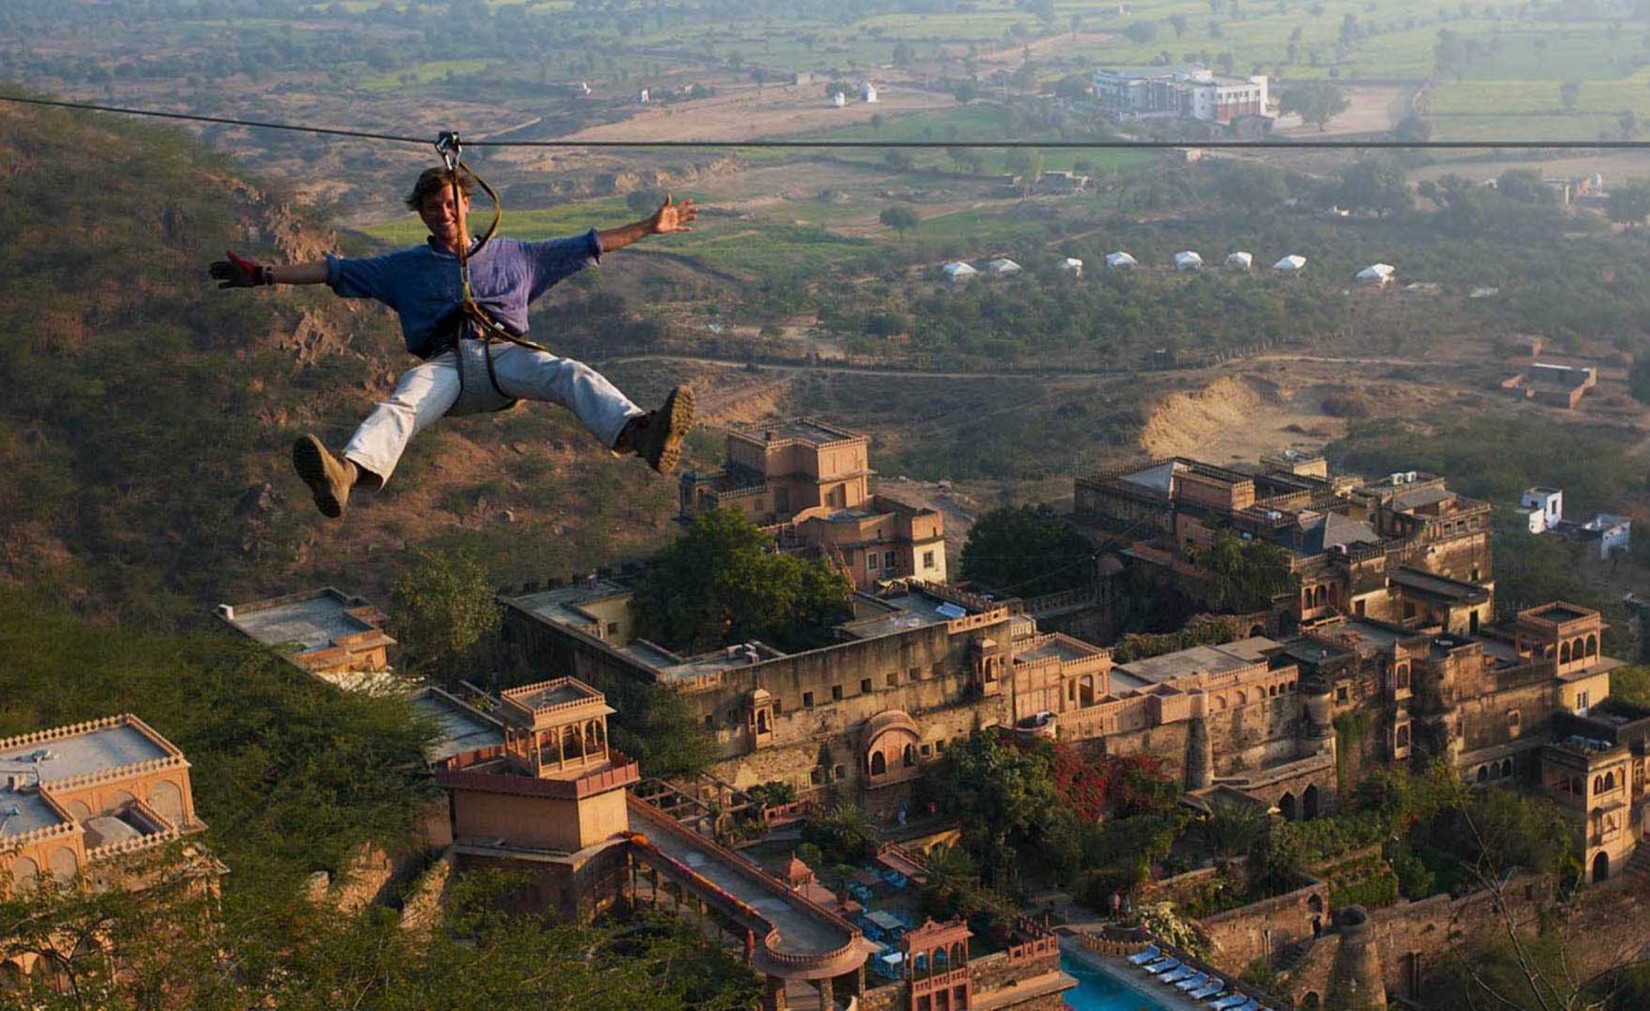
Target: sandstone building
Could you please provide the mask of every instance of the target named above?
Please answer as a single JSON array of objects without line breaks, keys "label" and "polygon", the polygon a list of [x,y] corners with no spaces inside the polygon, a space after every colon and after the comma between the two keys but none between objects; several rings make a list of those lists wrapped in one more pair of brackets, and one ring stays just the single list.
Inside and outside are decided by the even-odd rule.
[{"label": "sandstone building", "polygon": [[240,633],[282,653],[291,663],[340,688],[354,688],[386,681],[391,669],[389,654],[396,641],[382,630],[388,619],[384,612],[364,598],[347,595],[333,588],[326,588],[236,605],[218,605],[218,616]]},{"label": "sandstone building", "polygon": [[639,780],[638,764],[609,747],[606,720],[614,712],[600,692],[575,678],[562,678],[503,691],[495,708],[506,730],[504,747],[498,755],[454,754],[436,776],[449,795],[454,867],[460,873],[491,866],[525,875],[526,883],[511,898],[525,908],[554,910],[568,919],[588,919],[614,903],[670,908],[743,943],[748,961],[766,980],[764,1008],[784,1009],[786,982],[805,981],[817,989],[823,1006],[832,1007],[837,996],[858,997],[865,1008],[938,1010],[977,1006],[976,997],[995,1007],[1058,1011],[1061,993],[1076,983],[1060,971],[1054,935],[1022,922],[1007,950],[978,960],[968,958],[968,927],[958,923],[912,931],[906,939],[912,967],[901,980],[867,980],[864,963],[878,947],[805,888],[795,888],[684,825],[627,789]]},{"label": "sandstone building", "polygon": [[868,437],[804,418],[758,432],[729,432],[725,465],[715,472],[688,472],[680,478],[680,515],[687,521],[712,508],[737,508],[748,520],[773,532],[783,549],[817,551],[852,578],[859,589],[870,590],[880,581],[912,577],[941,584],[947,581],[943,519],[935,510],[915,507],[869,491]]},{"label": "sandstone building", "polygon": [[[51,729],[0,740],[0,896],[31,895],[45,881],[92,888],[144,888],[144,879],[129,873],[134,861],[177,841],[204,833],[208,826],[195,815],[188,762],[177,748],[137,717],[129,714]],[[186,847],[181,857],[208,888],[225,869],[205,854]],[[0,964],[0,978],[33,972],[38,956],[30,954]]]}]

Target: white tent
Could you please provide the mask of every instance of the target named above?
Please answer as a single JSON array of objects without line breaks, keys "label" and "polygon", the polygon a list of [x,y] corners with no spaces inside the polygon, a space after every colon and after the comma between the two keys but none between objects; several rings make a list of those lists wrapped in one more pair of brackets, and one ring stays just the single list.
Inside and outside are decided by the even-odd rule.
[{"label": "white tent", "polygon": [[1173,261],[1175,268],[1182,271],[1197,270],[1202,268],[1203,261],[1199,254],[1194,251],[1182,251],[1174,254]]},{"label": "white tent", "polygon": [[1109,254],[1105,257],[1105,263],[1108,269],[1122,269],[1131,268],[1137,265],[1136,259],[1125,251],[1117,251]]},{"label": "white tent", "polygon": [[1355,280],[1361,284],[1369,284],[1383,286],[1392,282],[1395,274],[1395,268],[1389,264],[1381,263],[1376,263],[1359,271],[1355,276]]},{"label": "white tent", "polygon": [[942,269],[947,279],[955,283],[965,282],[979,272],[969,264],[959,261],[955,261],[945,265]]},{"label": "white tent", "polygon": [[998,258],[990,261],[985,269],[994,277],[1009,277],[1021,273],[1023,268],[1015,261],[1005,258]]},{"label": "white tent", "polygon": [[1080,258],[1065,257],[1060,264],[1060,269],[1075,276],[1081,276],[1085,262]]},{"label": "white tent", "polygon": [[1224,264],[1227,269],[1247,271],[1251,268],[1253,259],[1250,253],[1242,251],[1236,251],[1226,257]]},{"label": "white tent", "polygon": [[1277,261],[1272,267],[1273,271],[1286,272],[1295,272],[1303,269],[1307,262],[1305,257],[1295,254],[1290,254]]}]

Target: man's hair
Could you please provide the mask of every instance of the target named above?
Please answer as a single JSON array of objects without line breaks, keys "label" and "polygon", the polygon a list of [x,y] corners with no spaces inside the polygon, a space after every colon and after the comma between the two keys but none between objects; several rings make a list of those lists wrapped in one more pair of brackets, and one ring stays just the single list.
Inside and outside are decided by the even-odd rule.
[{"label": "man's hair", "polygon": [[[430,194],[446,189],[451,186],[449,174],[445,168],[433,167],[423,172],[405,199],[406,206],[415,212],[421,210],[423,202]],[[463,195],[468,196],[472,191],[472,183],[466,172],[460,172],[458,178],[458,188]]]}]

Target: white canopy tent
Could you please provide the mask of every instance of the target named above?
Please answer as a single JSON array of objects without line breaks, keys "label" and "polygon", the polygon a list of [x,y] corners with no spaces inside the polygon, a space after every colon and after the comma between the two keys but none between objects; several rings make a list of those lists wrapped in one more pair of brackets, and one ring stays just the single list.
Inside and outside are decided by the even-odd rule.
[{"label": "white canopy tent", "polygon": [[1183,271],[1197,270],[1203,268],[1204,262],[1197,252],[1188,250],[1175,253],[1173,259],[1175,269]]},{"label": "white canopy tent", "polygon": [[1131,268],[1137,265],[1136,259],[1130,254],[1125,251],[1118,251],[1108,254],[1105,258],[1105,263],[1108,269],[1124,269]]},{"label": "white canopy tent", "polygon": [[1395,275],[1395,268],[1391,265],[1383,263],[1375,263],[1361,270],[1354,276],[1357,283],[1383,286],[1391,283]]},{"label": "white canopy tent", "polygon": [[1224,262],[1226,269],[1247,271],[1251,269],[1253,258],[1250,253],[1242,251],[1236,251],[1229,254]]},{"label": "white canopy tent", "polygon": [[1305,257],[1295,254],[1290,254],[1280,259],[1273,265],[1272,270],[1280,272],[1294,272],[1302,270],[1307,262]]}]

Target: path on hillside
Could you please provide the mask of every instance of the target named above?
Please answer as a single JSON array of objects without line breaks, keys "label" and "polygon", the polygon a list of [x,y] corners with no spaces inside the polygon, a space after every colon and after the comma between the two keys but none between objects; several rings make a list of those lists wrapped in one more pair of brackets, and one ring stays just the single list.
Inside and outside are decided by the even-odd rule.
[{"label": "path on hillside", "polygon": [[[1034,379],[1118,379],[1150,375],[1167,375],[1204,372],[1232,362],[1251,363],[1270,361],[1292,361],[1337,364],[1380,365],[1410,367],[1436,367],[1439,363],[1412,359],[1270,354],[1228,360],[1222,363],[1149,370],[1077,370],[1058,368],[1038,369],[1034,368],[1005,371],[943,371],[885,365],[861,366],[846,364],[802,364],[755,362],[756,367],[770,371],[813,374],[864,375],[945,379],[987,379],[991,380]],[[595,366],[605,369],[619,363],[658,362],[679,362],[731,368],[748,368],[754,363],[741,360],[689,355],[657,353],[621,354],[594,361]]]}]

